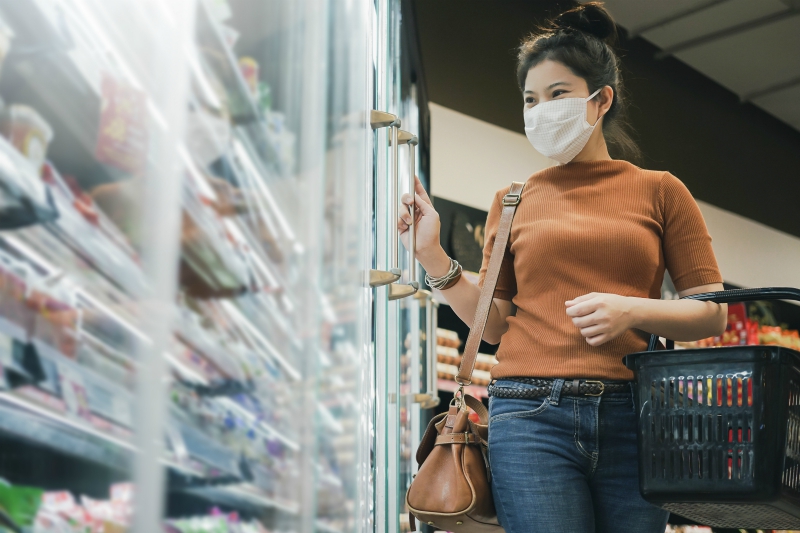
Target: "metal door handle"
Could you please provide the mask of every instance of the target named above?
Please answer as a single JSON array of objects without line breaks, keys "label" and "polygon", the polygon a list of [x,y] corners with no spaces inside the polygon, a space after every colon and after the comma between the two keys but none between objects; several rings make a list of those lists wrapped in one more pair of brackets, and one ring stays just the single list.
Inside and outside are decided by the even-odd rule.
[{"label": "metal door handle", "polygon": [[[395,241],[394,246],[394,251],[390,253],[390,264],[393,265],[388,271],[373,269],[369,270],[368,279],[364,281],[371,287],[377,287],[393,283],[401,278],[401,272],[397,265],[397,244]],[[400,125],[400,121],[397,116],[386,112],[375,110],[370,110],[370,125],[373,130],[386,127],[393,129],[390,137],[395,137]],[[393,163],[393,174],[392,183],[396,192],[397,187],[397,173],[396,154]],[[392,209],[396,219],[396,206]]]},{"label": "metal door handle", "polygon": [[437,311],[439,304],[433,297],[431,292],[424,290],[419,290],[415,296],[420,302],[420,306],[425,306],[426,316],[426,346],[425,353],[427,366],[425,391],[414,395],[414,402],[419,403],[421,408],[426,409],[434,408],[439,405],[440,401],[438,393],[437,356],[436,352],[437,340],[436,332],[438,325],[438,320]]},{"label": "metal door handle", "polygon": [[[409,149],[410,192],[413,198],[415,190],[415,148],[418,143],[417,137],[405,130],[397,130],[397,134],[393,131],[390,142],[394,172],[395,181],[393,186],[395,194],[399,194],[399,175],[398,152],[399,144],[406,144]],[[411,296],[419,290],[419,283],[416,277],[416,255],[415,230],[413,226],[415,217],[415,208],[413,204],[409,207],[412,223],[409,227],[409,279],[407,284],[394,284],[389,287],[389,300],[395,300]],[[395,254],[399,247],[399,230],[394,236],[392,248]],[[397,206],[399,198],[395,198],[394,207],[394,220],[398,220]],[[400,265],[395,256],[395,264]]]}]

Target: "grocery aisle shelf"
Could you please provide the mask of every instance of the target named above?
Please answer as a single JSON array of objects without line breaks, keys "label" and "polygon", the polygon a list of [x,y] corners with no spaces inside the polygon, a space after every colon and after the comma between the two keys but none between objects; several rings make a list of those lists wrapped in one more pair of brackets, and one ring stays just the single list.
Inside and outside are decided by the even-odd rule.
[{"label": "grocery aisle shelf", "polygon": [[325,533],[342,533],[342,531],[327,524],[321,520],[317,520],[315,523],[315,528],[318,532]]},{"label": "grocery aisle shelf", "polygon": [[343,431],[343,427],[336,418],[330,411],[327,406],[322,403],[318,401],[317,409],[320,416],[322,422],[324,426],[336,434],[341,434]]},{"label": "grocery aisle shelf", "polygon": [[0,431],[56,450],[63,453],[101,464],[112,469],[124,471],[129,467],[129,462],[135,449],[131,443],[102,431],[97,430],[85,423],[54,412],[9,392],[0,392]]},{"label": "grocery aisle shelf", "polygon": [[[134,395],[132,391],[127,388],[125,384],[114,381],[91,368],[65,356],[56,349],[33,338],[32,343],[41,362],[50,362],[45,367],[46,380],[57,381],[65,378],[62,374],[66,371],[70,375],[79,377],[79,381],[85,386],[89,407],[93,413],[118,424],[127,429],[133,426]],[[54,394],[59,391],[51,390]]]},{"label": "grocery aisle shelf", "polygon": [[[286,359],[260,331],[254,325],[241,311],[237,306],[227,301],[223,301],[221,305],[228,313],[232,317],[247,330],[248,335],[269,353],[269,358],[278,363],[285,371],[292,380],[299,381],[302,377],[299,371],[291,364]],[[256,352],[263,357],[261,349]]]},{"label": "grocery aisle shelf", "polygon": [[267,436],[276,438],[289,448],[295,451],[299,451],[300,447],[298,443],[291,439],[262,420],[258,421],[255,415],[236,402],[227,398],[219,398],[218,401],[223,404],[245,416],[250,422],[256,424]]},{"label": "grocery aisle shelf", "polygon": [[256,486],[246,483],[232,485],[197,487],[180,489],[179,491],[203,498],[215,503],[219,503],[241,508],[245,504],[254,510],[273,509],[297,516],[299,508],[296,503],[282,501],[264,496]]},{"label": "grocery aisle shelf", "polygon": [[[14,436],[63,453],[103,465],[111,469],[126,472],[136,450],[130,442],[94,428],[82,421],[50,410],[9,392],[0,392],[0,432]],[[184,443],[191,443],[187,448],[192,458],[240,477],[238,457],[225,447],[215,443],[201,431],[173,420],[172,424],[180,429]],[[205,476],[182,461],[164,459],[162,462],[182,473],[203,478]]]},{"label": "grocery aisle shelf", "polygon": [[[100,109],[100,91],[96,84],[80,66],[73,55],[68,54],[69,61],[58,62],[58,69],[63,70],[68,81],[82,97],[84,102],[88,96],[92,102],[86,108]],[[36,21],[31,23],[32,27],[48,27],[55,35],[59,34],[58,28],[49,28],[50,20],[44,13],[45,9],[41,4],[41,0],[34,0],[25,3],[25,21]],[[93,165],[93,171],[105,175],[99,179],[96,175],[92,180],[97,184],[119,181],[120,177],[108,166],[97,163]],[[65,126],[70,127],[75,138],[86,136],[86,132],[94,131],[95,125],[83,124],[77,118],[70,116],[70,120],[64,120]],[[47,225],[48,229],[68,247],[76,253],[81,252],[66,232],[59,231],[57,223]],[[130,290],[130,283],[101,268],[97,268],[97,272],[108,279],[119,289],[133,295]],[[224,259],[232,256],[210,233],[203,232],[207,243]],[[182,255],[187,262],[201,277],[205,277],[206,271],[204,265],[191,257],[191,250],[184,249]],[[81,148],[85,156],[82,160],[93,161],[94,135],[89,135],[89,138],[83,140]],[[73,114],[81,112],[69,106],[59,109],[59,113],[67,112]],[[245,84],[237,67],[235,73],[240,83]],[[81,257],[97,267],[96,262],[80,253]],[[202,222],[202,212],[194,212],[193,216],[201,217],[197,221]],[[249,105],[256,113],[255,103],[248,99]],[[121,55],[116,52],[111,54],[121,61]],[[245,87],[240,92],[249,98]],[[66,136],[65,139],[72,140],[73,136]],[[15,20],[15,28],[21,21]],[[141,288],[141,282],[134,286]],[[153,110],[152,103],[148,109]],[[70,31],[75,29],[67,26]],[[234,274],[231,270],[227,274]]]},{"label": "grocery aisle shelf", "polygon": [[[231,112],[235,124],[246,125],[256,125],[247,132],[256,133],[261,144],[269,150],[267,160],[277,165],[279,159],[277,151],[266,134],[266,126],[263,115],[253,97],[248,87],[232,49],[226,42],[218,25],[211,15],[206,2],[201,0],[197,23],[199,43],[215,51],[227,61],[224,65],[214,61],[210,61],[212,69],[231,96],[231,106],[237,108]],[[208,84],[203,79],[204,74],[195,71],[195,75],[202,86]],[[277,209],[277,204],[270,206]]]}]

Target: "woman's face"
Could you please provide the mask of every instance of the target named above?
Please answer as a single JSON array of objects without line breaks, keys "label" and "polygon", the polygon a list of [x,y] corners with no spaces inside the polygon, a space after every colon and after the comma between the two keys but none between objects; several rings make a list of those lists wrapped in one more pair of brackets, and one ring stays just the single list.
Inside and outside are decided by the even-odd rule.
[{"label": "woman's face", "polygon": [[[527,74],[523,96],[524,100],[524,111],[540,103],[563,98],[587,98],[590,94],[588,86],[584,79],[576,75],[562,63],[546,59],[530,69]],[[600,93],[587,103],[587,122],[594,125],[600,117],[605,114],[610,106],[613,90],[606,85]]]}]

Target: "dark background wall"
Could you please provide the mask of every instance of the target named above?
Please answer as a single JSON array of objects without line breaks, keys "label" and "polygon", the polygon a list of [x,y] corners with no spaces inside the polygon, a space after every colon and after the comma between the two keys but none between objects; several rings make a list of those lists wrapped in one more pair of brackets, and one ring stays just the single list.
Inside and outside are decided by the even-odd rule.
[{"label": "dark background wall", "polygon": [[[697,198],[796,236],[800,237],[800,132],[750,104],[740,104],[738,98],[730,91],[674,58],[654,60],[657,48],[641,38],[627,40],[623,32],[618,50],[623,62],[623,73],[631,106],[630,118],[638,141],[645,154],[644,167],[670,171],[684,181]],[[522,100],[515,80],[515,50],[522,38],[535,29],[537,22],[572,6],[573,2],[562,0],[412,0],[428,96],[430,101],[516,132],[523,133]]]}]

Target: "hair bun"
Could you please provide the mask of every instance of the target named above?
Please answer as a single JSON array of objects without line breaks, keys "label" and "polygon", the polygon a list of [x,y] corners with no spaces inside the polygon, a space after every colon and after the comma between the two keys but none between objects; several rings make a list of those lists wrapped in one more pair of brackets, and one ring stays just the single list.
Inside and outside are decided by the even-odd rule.
[{"label": "hair bun", "polygon": [[612,17],[603,6],[602,2],[587,2],[565,12],[556,17],[552,22],[553,29],[570,29],[580,31],[592,35],[601,40],[609,44],[613,43],[616,39],[617,34],[616,25]]}]

